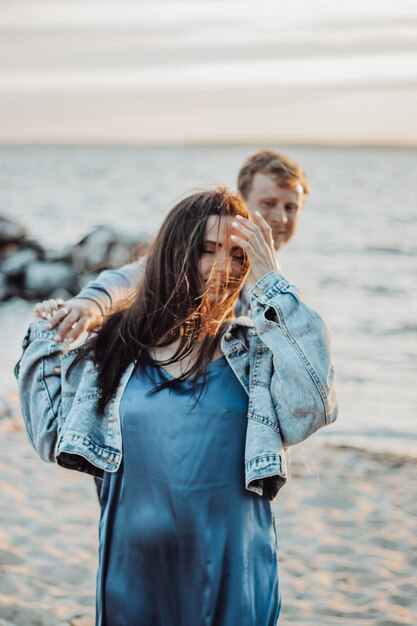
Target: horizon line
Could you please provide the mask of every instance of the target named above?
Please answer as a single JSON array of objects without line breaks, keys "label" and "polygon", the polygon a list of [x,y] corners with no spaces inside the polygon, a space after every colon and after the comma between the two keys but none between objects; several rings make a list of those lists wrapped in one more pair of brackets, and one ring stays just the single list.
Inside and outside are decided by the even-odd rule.
[{"label": "horizon line", "polygon": [[395,148],[402,149],[417,149],[417,140],[391,142],[387,141],[373,142],[327,140],[323,141],[280,140],[256,141],[251,140],[233,141],[207,141],[201,140],[179,141],[170,141],[164,142],[158,141],[148,142],[116,140],[112,141],[107,140],[99,141],[95,140],[79,141],[58,140],[54,141],[24,140],[4,141],[0,140],[0,147],[71,147],[146,148],[170,148],[193,147],[234,147],[255,146],[270,147],[278,145],[311,148],[344,148],[348,149],[369,148],[391,149]]}]

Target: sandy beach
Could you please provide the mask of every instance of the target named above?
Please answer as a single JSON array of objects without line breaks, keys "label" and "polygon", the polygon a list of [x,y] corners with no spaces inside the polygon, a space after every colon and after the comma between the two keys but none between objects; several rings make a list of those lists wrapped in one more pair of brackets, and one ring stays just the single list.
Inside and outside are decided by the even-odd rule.
[{"label": "sandy beach", "polygon": [[[416,539],[417,533],[417,504],[415,496],[417,460],[394,455],[373,453],[354,449],[321,445],[319,436],[292,451],[291,479],[274,503],[280,553],[280,577],[283,605],[280,626],[291,624],[299,626],[384,626],[415,625],[417,621]],[[97,527],[99,511],[92,478],[41,461],[30,448],[18,418],[1,420],[0,488],[3,497],[0,520],[0,626],[93,626],[95,578],[97,563]]]}]

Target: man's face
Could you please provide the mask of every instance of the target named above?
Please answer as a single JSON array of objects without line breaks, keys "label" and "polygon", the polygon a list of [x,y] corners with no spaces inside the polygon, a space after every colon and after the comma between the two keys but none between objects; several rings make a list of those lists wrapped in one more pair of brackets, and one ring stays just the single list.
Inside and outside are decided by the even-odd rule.
[{"label": "man's face", "polygon": [[271,228],[274,242],[274,246],[277,251],[285,246],[295,232],[302,207],[304,199],[304,193],[301,185],[297,184],[294,188],[290,187],[281,187],[271,175],[260,173],[256,173],[253,179],[250,192],[245,200],[249,210],[252,214],[256,211],[259,211]]}]

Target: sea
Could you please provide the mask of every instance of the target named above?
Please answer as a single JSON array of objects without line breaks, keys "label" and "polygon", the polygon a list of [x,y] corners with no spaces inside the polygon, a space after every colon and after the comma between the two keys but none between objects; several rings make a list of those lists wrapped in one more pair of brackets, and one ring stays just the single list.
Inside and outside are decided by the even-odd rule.
[{"label": "sea", "polygon": [[[417,456],[417,150],[397,148],[281,146],[272,147],[288,154],[298,161],[309,174],[311,193],[305,204],[296,236],[279,255],[284,272],[303,292],[308,302],[319,310],[333,331],[335,365],[340,408],[337,423],[315,435],[326,442]],[[235,189],[237,172],[246,157],[260,146],[231,146],[140,147],[130,146],[0,146],[0,213],[17,220],[45,247],[56,250],[75,243],[98,224],[110,225],[137,235],[138,240],[153,236],[169,209],[183,196],[193,191],[225,184]],[[21,339],[30,316],[31,304],[15,300],[0,304],[0,339],[2,343],[0,392],[8,402],[17,402],[12,367],[19,355]]]}]

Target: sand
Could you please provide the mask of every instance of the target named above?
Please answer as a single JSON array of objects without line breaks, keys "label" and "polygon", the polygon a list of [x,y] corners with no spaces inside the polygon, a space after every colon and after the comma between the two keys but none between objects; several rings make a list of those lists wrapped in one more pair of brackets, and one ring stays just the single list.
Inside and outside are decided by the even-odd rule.
[{"label": "sand", "polygon": [[[292,478],[273,505],[276,516],[280,555],[280,578],[283,606],[280,626],[291,624],[299,626],[393,626],[417,624],[417,501],[416,497],[417,461],[409,458],[339,447],[323,446],[319,435],[293,451]],[[94,596],[97,561],[97,526],[99,510],[92,478],[40,461],[30,447],[23,431],[16,429],[17,419],[0,421],[0,485],[1,499],[0,522],[0,626],[18,625],[23,626],[94,626]]]}]

